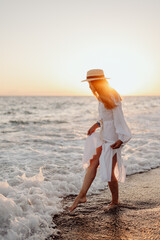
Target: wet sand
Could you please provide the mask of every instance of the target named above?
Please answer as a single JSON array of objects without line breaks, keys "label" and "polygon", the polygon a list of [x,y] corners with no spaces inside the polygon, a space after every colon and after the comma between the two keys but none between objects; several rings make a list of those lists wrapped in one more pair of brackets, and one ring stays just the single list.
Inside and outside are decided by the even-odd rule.
[{"label": "wet sand", "polygon": [[[160,238],[160,167],[147,172],[128,176],[125,183],[119,185],[120,206],[116,209],[106,212],[102,209],[110,202],[111,198],[109,189],[102,190],[100,194],[88,196],[86,204],[81,204],[71,213],[65,210],[62,214],[55,216],[53,220],[56,224],[57,232],[57,236],[51,236],[50,239],[71,240],[131,240],[159,240]],[[63,201],[64,208],[71,205],[75,197],[76,196],[68,196]]]}]

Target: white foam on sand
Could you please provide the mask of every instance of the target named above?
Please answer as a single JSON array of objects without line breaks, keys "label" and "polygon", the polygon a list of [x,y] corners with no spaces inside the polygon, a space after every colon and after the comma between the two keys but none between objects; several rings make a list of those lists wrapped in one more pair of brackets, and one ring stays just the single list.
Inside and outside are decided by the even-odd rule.
[{"label": "white foam on sand", "polygon": [[16,186],[12,187],[6,182],[0,182],[0,233],[1,239],[9,240],[26,239],[45,239],[45,237],[56,232],[57,231],[53,229],[54,225],[52,222],[52,216],[62,210],[61,206],[60,201],[59,193],[55,191],[55,189],[51,183],[51,182],[44,181],[44,179],[41,168],[40,172],[36,175],[32,177],[26,177],[25,174],[21,176],[16,176],[20,183]]},{"label": "white foam on sand", "polygon": [[[27,177],[25,173],[15,176],[12,180],[10,179],[12,186],[7,182],[0,182],[0,233],[1,239],[7,240],[28,239],[42,239],[53,234],[56,235],[57,231],[56,227],[56,223],[53,223],[52,218],[55,214],[62,212],[63,210],[61,203],[63,197],[69,194],[77,194],[81,187],[85,172],[82,168],[82,163],[80,160],[77,165],[71,166],[67,174],[62,171],[53,174],[53,176],[49,175],[49,180],[43,176],[42,170],[45,172],[48,167],[46,163],[44,168],[39,168],[39,173],[31,177]],[[89,190],[88,194],[97,193],[107,185],[102,183],[100,177],[97,177]],[[50,168],[54,169],[54,165],[49,167]],[[99,175],[99,170],[96,174]]]}]

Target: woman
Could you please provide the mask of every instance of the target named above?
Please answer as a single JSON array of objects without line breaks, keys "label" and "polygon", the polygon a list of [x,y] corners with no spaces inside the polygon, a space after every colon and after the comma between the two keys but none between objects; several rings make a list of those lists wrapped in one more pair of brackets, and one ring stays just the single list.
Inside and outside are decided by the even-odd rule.
[{"label": "woman", "polygon": [[[107,79],[104,75],[103,70],[99,69],[93,69],[87,72],[87,79],[82,81],[88,81],[90,89],[96,97],[99,102],[99,119],[88,131],[88,136],[86,140],[83,159],[83,167],[87,169],[82,187],[79,193],[74,202],[70,208],[70,211],[72,211],[77,207],[79,203],[83,203],[86,202],[86,196],[87,192],[93,181],[96,175],[97,168],[100,164],[100,174],[103,181],[107,181],[112,195],[112,200],[110,204],[104,209],[110,209],[118,206],[119,202],[118,195],[118,181],[124,182],[126,174],[125,175],[125,170],[121,156],[121,148],[129,141],[131,137],[131,133],[124,118],[122,110],[121,101],[122,100],[118,93],[112,88],[109,85]],[[101,132],[95,132],[95,130],[100,127],[101,128]]]}]

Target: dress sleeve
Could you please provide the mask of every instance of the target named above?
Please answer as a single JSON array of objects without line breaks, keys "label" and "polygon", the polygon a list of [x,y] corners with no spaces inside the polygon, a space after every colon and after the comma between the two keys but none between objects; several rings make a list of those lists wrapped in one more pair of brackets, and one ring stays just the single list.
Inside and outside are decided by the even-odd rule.
[{"label": "dress sleeve", "polygon": [[124,144],[126,143],[131,139],[132,135],[131,137],[131,132],[124,118],[124,115],[122,110],[122,106],[121,102],[118,102],[116,107],[112,109],[113,115],[114,124],[116,131],[117,135],[118,133],[118,137],[123,143]]}]

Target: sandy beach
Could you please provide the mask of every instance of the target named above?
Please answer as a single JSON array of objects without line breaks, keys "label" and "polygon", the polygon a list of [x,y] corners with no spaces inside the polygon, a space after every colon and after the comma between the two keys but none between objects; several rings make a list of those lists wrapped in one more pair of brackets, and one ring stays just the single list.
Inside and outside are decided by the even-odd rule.
[{"label": "sandy beach", "polygon": [[[56,224],[57,232],[57,236],[52,237],[49,239],[74,240],[101,240],[105,239],[116,240],[141,240],[148,239],[156,240],[160,239],[160,167],[147,172],[128,176],[125,183],[119,185],[120,199],[120,206],[116,209],[106,212],[102,209],[110,202],[111,197],[108,189],[103,190],[100,194],[88,196],[86,204],[81,204],[71,213],[64,211],[61,215],[54,216],[53,220]],[[68,196],[63,201],[64,208],[71,205],[75,197],[76,196]]]}]

